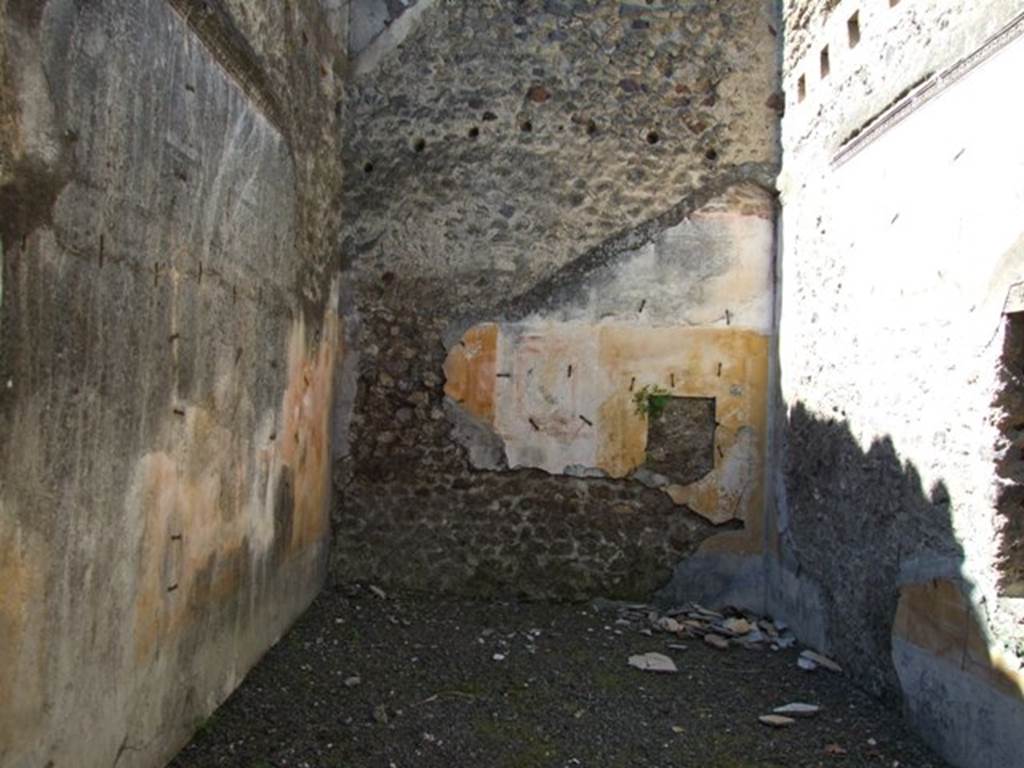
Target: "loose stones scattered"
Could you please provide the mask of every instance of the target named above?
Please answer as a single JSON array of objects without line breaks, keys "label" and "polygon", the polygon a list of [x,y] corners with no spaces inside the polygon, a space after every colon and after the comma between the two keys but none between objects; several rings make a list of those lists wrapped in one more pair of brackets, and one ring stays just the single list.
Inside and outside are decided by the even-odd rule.
[{"label": "loose stones scattered", "polygon": [[[617,610],[618,618],[605,629],[619,634],[632,629],[650,638],[655,630],[680,639],[698,638],[711,647],[724,651],[737,647],[750,650],[765,650],[779,651],[795,646],[796,639],[785,622],[756,616],[751,613],[732,608],[724,608],[721,612],[713,611],[694,603],[662,612],[643,605],[597,600],[593,603],[594,610]],[[801,702],[793,702],[775,708],[772,713],[759,716],[760,723],[773,728],[789,728],[799,720],[814,717],[821,711],[819,706]],[[678,669],[674,661],[661,653],[651,652],[630,656],[629,665],[645,671],[675,673]],[[821,667],[839,674],[843,671],[835,661],[808,648],[801,653],[796,662],[801,669],[814,671]],[[673,641],[665,644],[669,650],[684,651],[688,646]]]}]

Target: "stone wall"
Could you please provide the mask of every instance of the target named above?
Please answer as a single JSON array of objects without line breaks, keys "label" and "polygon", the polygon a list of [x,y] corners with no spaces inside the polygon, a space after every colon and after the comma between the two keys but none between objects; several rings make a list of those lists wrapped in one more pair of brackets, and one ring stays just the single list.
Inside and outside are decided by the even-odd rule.
[{"label": "stone wall", "polygon": [[[645,594],[667,582],[677,562],[723,529],[758,550],[768,343],[771,324],[771,272],[778,109],[781,105],[775,69],[778,28],[772,2],[631,4],[578,1],[439,2],[424,12],[411,36],[348,84],[344,256],[357,295],[351,321],[361,323],[356,409],[346,459],[338,465],[334,575],[465,591],[517,591],[528,595]],[[636,413],[632,397],[648,385],[680,398],[717,398],[719,413],[714,470],[701,483],[666,483],[664,473],[642,472],[648,423]],[[720,517],[712,496],[735,495],[731,513]],[[470,364],[461,351],[479,347],[483,355]]]},{"label": "stone wall", "polygon": [[1000,518],[998,469],[1014,439],[1006,408],[992,406],[1006,386],[1002,368],[1008,295],[1024,276],[1020,212],[1024,191],[1019,137],[1024,121],[1020,105],[1008,97],[1024,59],[1018,3],[840,2],[788,2],[784,74],[788,105],[783,125],[780,352],[779,481],[771,491],[771,608],[789,618],[804,639],[836,655],[859,682],[881,695],[902,700],[914,725],[957,766],[1004,765],[1019,759],[1024,706],[1018,652],[1024,631],[1022,603],[1000,585],[1014,530]]},{"label": "stone wall", "polygon": [[335,243],[340,215],[338,144],[341,56],[314,2],[253,2],[6,0],[0,3],[0,222],[3,263],[0,366],[0,766],[153,766],[171,756],[312,599],[324,577],[327,555],[332,390],[341,333]]}]

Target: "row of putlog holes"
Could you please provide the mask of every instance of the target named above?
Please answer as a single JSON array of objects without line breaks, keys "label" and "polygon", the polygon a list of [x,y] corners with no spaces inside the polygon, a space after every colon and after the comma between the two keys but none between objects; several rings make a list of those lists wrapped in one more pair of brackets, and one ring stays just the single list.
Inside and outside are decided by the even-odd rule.
[{"label": "row of putlog holes", "polygon": [[[651,145],[657,144],[662,140],[659,132],[655,130],[649,130],[644,135],[644,140]],[[412,147],[414,152],[421,153],[425,151],[427,144],[425,139],[421,137],[414,140]],[[595,136],[598,132],[598,127],[595,121],[591,119],[586,122],[585,131],[588,136]],[[530,133],[534,130],[531,120],[524,120],[518,126],[523,133]],[[480,130],[478,126],[472,126],[467,133],[468,139],[475,140],[480,137]],[[718,157],[717,151],[710,149],[704,153],[707,160],[714,162]],[[364,173],[368,175],[372,173],[375,167],[372,162],[365,162],[363,169]],[[494,113],[484,113],[483,121],[497,119],[490,116]]]},{"label": "row of putlog holes", "polygon": [[[854,48],[860,43],[861,36],[860,13],[858,9],[847,19],[847,42],[850,49]],[[829,45],[826,44],[820,51],[818,59],[820,79],[825,80],[831,72],[831,61]],[[803,102],[807,95],[807,74],[801,74],[798,79],[797,88],[797,102]],[[894,7],[899,4],[902,0],[887,0],[890,8]]]}]

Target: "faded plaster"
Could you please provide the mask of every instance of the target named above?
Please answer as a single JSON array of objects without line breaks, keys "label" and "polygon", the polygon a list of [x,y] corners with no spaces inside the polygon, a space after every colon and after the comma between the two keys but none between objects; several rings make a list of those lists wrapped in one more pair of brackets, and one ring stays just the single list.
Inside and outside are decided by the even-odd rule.
[{"label": "faded plaster", "polygon": [[[472,327],[450,351],[445,364],[446,395],[462,409],[492,430],[503,445],[508,468],[539,468],[551,474],[629,478],[660,486],[676,504],[690,508],[716,525],[736,520],[748,526],[743,535],[704,545],[751,553],[760,552],[771,304],[772,225],[770,199],[756,187],[744,186],[729,191],[661,235],[656,241],[626,254],[588,276],[572,299],[548,318],[536,313],[520,323],[487,323]],[[641,470],[647,453],[648,417],[638,413],[634,397],[645,386],[661,387],[673,397],[713,398],[716,404],[715,467],[708,475],[689,485],[674,485]],[[455,437],[474,450],[477,435],[456,430]]]},{"label": "faded plaster", "polygon": [[[164,0],[86,3],[53,0],[0,6],[4,83],[17,95],[0,122],[0,157],[13,159],[0,178],[3,276],[0,433],[0,766],[151,766],[165,763],[308,604],[322,584],[327,564],[330,488],[329,434],[335,371],[342,351],[337,282],[324,279],[333,256],[320,249],[338,213],[323,213],[341,169],[310,151],[329,131],[333,70],[291,82],[289,113],[276,125],[251,88],[271,94],[284,70],[304,68],[319,36],[305,0],[292,6],[287,26],[270,6],[247,2],[244,13],[199,21],[181,16]],[[309,24],[312,43],[294,58],[266,56],[271,47],[295,45],[293,24]],[[294,141],[294,123],[303,111],[303,136]],[[273,17],[266,40],[252,32]],[[248,33],[249,48],[224,44]]]}]

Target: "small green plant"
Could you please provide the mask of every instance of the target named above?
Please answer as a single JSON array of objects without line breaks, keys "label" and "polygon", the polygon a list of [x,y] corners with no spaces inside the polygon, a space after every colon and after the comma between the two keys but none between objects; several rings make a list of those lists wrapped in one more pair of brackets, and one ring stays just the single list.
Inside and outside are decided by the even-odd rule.
[{"label": "small green plant", "polygon": [[671,396],[670,392],[656,385],[646,385],[634,394],[633,398],[637,415],[646,417],[650,420],[657,419],[664,411]]}]

